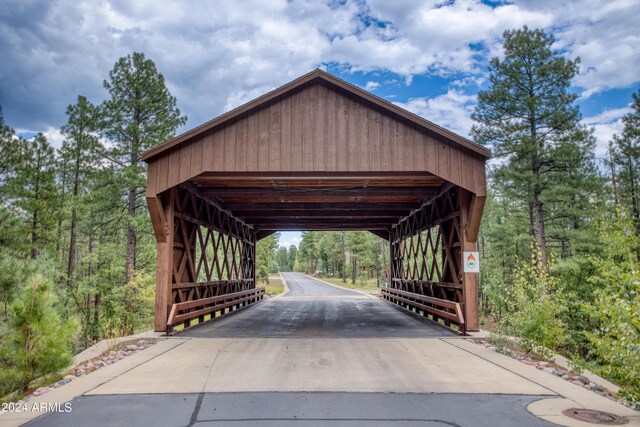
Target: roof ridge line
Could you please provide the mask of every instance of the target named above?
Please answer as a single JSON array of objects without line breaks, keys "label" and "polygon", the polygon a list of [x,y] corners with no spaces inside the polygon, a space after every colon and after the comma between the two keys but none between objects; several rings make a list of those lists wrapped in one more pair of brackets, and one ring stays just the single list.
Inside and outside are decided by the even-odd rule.
[{"label": "roof ridge line", "polygon": [[252,100],[218,116],[157,146],[150,149],[143,153],[142,160],[147,161],[163,152],[190,140],[200,134],[206,132],[285,94],[313,81],[319,78],[387,111],[439,135],[472,151],[486,158],[490,158],[490,150],[468,139],[392,103],[319,68],[317,68]]}]

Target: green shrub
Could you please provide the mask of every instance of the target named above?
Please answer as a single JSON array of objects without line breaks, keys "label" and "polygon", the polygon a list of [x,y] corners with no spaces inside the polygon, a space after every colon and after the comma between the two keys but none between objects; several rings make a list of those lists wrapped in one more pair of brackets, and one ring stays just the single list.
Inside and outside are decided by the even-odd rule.
[{"label": "green shrub", "polygon": [[30,278],[25,289],[22,294],[9,308],[8,329],[3,338],[0,349],[0,394],[5,394],[17,390],[21,392],[27,391],[34,380],[45,375],[56,372],[70,364],[72,359],[70,349],[70,340],[76,330],[70,322],[62,323],[59,316],[53,308],[53,297],[50,291],[51,281],[40,274],[36,274]]},{"label": "green shrub", "polygon": [[616,220],[603,222],[602,230],[608,237],[604,255],[593,259],[597,272],[589,280],[598,287],[595,302],[590,305],[591,311],[599,323],[599,328],[588,335],[593,347],[593,352],[600,366],[600,373],[628,388],[627,393],[635,400],[640,400],[640,278],[637,250],[640,242],[631,221],[625,220],[625,216],[619,214]]},{"label": "green shrub", "polygon": [[532,255],[530,261],[521,263],[514,272],[514,281],[505,285],[506,299],[505,298],[506,313],[502,313],[499,323],[500,332],[517,337],[524,349],[528,352],[535,351],[543,354],[551,350],[555,350],[566,341],[566,326],[560,316],[565,305],[565,301],[558,279],[549,274],[549,268],[541,264],[539,250],[532,244]]}]

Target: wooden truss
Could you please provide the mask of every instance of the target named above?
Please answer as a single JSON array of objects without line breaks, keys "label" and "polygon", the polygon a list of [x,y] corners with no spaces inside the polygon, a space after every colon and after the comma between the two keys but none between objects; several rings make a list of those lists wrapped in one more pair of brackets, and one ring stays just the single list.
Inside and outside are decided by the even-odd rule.
[{"label": "wooden truss", "polygon": [[[256,288],[255,282],[256,233],[253,227],[246,224],[212,202],[203,198],[187,186],[167,191],[163,201],[167,235],[166,242],[158,244],[158,291],[156,295],[156,311],[163,305],[170,313],[174,305],[184,310],[179,318],[187,328],[190,324],[189,312],[201,313],[219,296],[236,294]],[[170,279],[170,296],[161,290],[166,284],[167,275]],[[166,322],[166,317],[157,322]],[[250,299],[250,303],[260,299]],[[243,306],[248,301],[242,301]]]},{"label": "wooden truss", "polygon": [[[466,318],[472,321],[472,330],[478,328],[474,320],[478,314],[468,311],[477,309],[474,302],[465,307],[476,294],[472,291],[465,292],[465,281],[472,285],[470,275],[463,273],[462,252],[464,247],[468,247],[466,240],[468,235],[464,219],[468,210],[468,195],[456,187],[448,186],[437,196],[392,227],[390,235],[391,267],[391,288],[416,297],[411,299],[420,300],[419,296],[423,296],[433,299],[459,304],[466,313]],[[426,304],[434,308],[430,313],[434,319],[443,319],[448,327],[452,317],[435,309],[436,304]],[[405,307],[411,306],[415,309],[415,304],[409,304],[400,297],[392,298],[386,298]],[[450,312],[455,317],[457,311],[451,308]],[[443,302],[443,307],[455,307]],[[464,316],[460,316],[460,321],[464,322]]]}]

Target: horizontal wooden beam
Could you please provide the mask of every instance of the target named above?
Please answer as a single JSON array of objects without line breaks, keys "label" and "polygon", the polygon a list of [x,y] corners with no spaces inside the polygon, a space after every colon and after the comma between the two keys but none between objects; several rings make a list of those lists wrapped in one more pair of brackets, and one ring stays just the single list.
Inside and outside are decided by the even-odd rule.
[{"label": "horizontal wooden beam", "polygon": [[250,223],[258,223],[264,220],[279,219],[289,219],[293,220],[300,219],[308,219],[312,220],[321,219],[332,219],[336,218],[349,219],[387,219],[392,221],[398,219],[402,216],[401,213],[377,212],[366,212],[350,211],[349,213],[339,212],[321,212],[299,211],[292,211],[284,210],[280,211],[274,211],[256,212],[251,215],[238,215]]},{"label": "horizontal wooden beam", "polygon": [[370,230],[386,230],[390,228],[390,224],[388,223],[369,224],[349,223],[344,223],[340,224],[336,223],[310,222],[306,222],[302,223],[298,222],[285,222],[281,223],[270,223],[260,224],[256,227],[261,230],[292,231],[333,230],[341,231]]},{"label": "horizontal wooden beam", "polygon": [[418,207],[418,204],[414,202],[361,202],[357,204],[350,202],[337,202],[329,204],[324,203],[304,202],[293,203],[289,202],[256,202],[251,199],[243,203],[225,203],[225,207],[237,214],[239,212],[279,210],[293,209],[311,211],[368,211],[373,210],[404,211],[409,211]]},{"label": "horizontal wooden beam", "polygon": [[336,217],[338,218],[329,218],[318,221],[311,219],[308,221],[298,220],[292,221],[288,219],[271,219],[255,223],[256,228],[259,229],[263,227],[259,227],[265,223],[272,224],[286,224],[291,222],[298,223],[303,223],[307,222],[311,223],[318,222],[324,224],[340,224],[351,225],[358,226],[356,225],[364,226],[367,224],[385,224],[391,226],[393,221],[386,221],[378,219],[366,219],[351,221],[345,221],[344,218]]},{"label": "horizontal wooden beam", "polygon": [[306,179],[352,179],[356,178],[377,179],[428,179],[433,178],[442,180],[442,178],[425,171],[352,171],[346,172],[330,171],[247,171],[206,171],[197,176],[197,178],[205,178],[222,179],[231,181],[235,180],[252,179],[281,179],[285,180]]},{"label": "horizontal wooden beam", "polygon": [[391,194],[369,195],[346,194],[340,195],[322,195],[306,194],[298,195],[294,194],[284,195],[266,195],[240,196],[233,195],[219,196],[207,196],[210,197],[215,197],[220,200],[225,204],[245,203],[250,202],[265,203],[269,203],[278,201],[284,203],[355,203],[353,202],[362,203],[376,202],[391,203],[417,203],[424,198],[418,195],[397,195]]},{"label": "horizontal wooden beam", "polygon": [[279,216],[294,217],[300,216],[309,217],[362,217],[366,216],[381,217],[395,217],[400,218],[407,214],[407,210],[402,209],[394,210],[375,210],[371,209],[335,210],[328,209],[324,210],[302,209],[297,209],[294,205],[290,208],[285,208],[274,210],[238,210],[234,211],[234,215],[245,218],[266,217],[275,217]]},{"label": "horizontal wooden beam", "polygon": [[256,228],[263,230],[288,231],[322,231],[320,230],[337,231],[374,230],[387,230],[391,227],[389,222],[370,223],[362,223],[358,221],[351,223],[347,222],[337,223],[325,222],[321,221],[317,222],[309,221],[304,222],[286,221],[275,222],[256,224]]},{"label": "horizontal wooden beam", "polygon": [[280,188],[266,187],[244,188],[231,187],[199,188],[198,192],[204,196],[225,197],[223,196],[244,197],[280,197],[292,195],[302,195],[341,196],[346,197],[350,196],[397,195],[427,196],[436,193],[435,187],[375,187],[371,188],[357,186],[359,187],[317,188]]},{"label": "horizontal wooden beam", "polygon": [[444,182],[441,178],[433,176],[403,177],[394,176],[390,177],[372,177],[368,176],[360,177],[349,176],[345,177],[333,177],[329,176],[319,177],[242,177],[229,178],[199,176],[190,180],[202,188],[249,188],[253,187],[270,188],[324,188],[361,187],[367,188],[382,187],[428,187],[439,186]]}]

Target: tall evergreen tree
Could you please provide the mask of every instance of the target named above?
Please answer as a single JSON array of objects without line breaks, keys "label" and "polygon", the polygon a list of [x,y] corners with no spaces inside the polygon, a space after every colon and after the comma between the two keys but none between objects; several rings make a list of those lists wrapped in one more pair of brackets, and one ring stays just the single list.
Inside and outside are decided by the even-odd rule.
[{"label": "tall evergreen tree", "polygon": [[637,235],[640,236],[640,88],[637,92],[632,94],[633,101],[632,106],[632,111],[621,118],[624,125],[621,135],[615,135],[610,145],[612,167],[614,171],[615,186],[621,203],[623,203],[624,207],[632,216]]},{"label": "tall evergreen tree", "polygon": [[15,249],[20,238],[21,232],[19,228],[19,218],[15,215],[15,211],[10,205],[9,199],[11,198],[11,182],[16,173],[21,162],[21,154],[25,141],[17,137],[14,130],[10,127],[0,122],[0,246]]},{"label": "tall evergreen tree", "polygon": [[186,117],[182,115],[176,105],[176,98],[171,95],[165,83],[163,75],[158,72],[153,61],[146,58],[144,54],[135,52],[118,60],[109,75],[109,80],[104,80],[104,86],[111,97],[101,105],[102,123],[102,134],[114,144],[105,156],[119,168],[127,215],[126,281],[131,281],[136,264],[136,251],[138,234],[136,228],[136,216],[141,213],[144,202],[145,176],[145,168],[141,158],[144,151],[169,139],[180,126],[186,123]]},{"label": "tall evergreen tree", "polygon": [[594,140],[589,130],[580,125],[580,113],[574,103],[578,95],[569,91],[572,79],[578,72],[578,59],[572,60],[564,57],[552,48],[554,37],[539,30],[531,30],[525,26],[521,29],[504,32],[504,58],[494,58],[489,62],[490,89],[478,92],[478,104],[472,116],[476,123],[472,129],[472,134],[479,143],[492,145],[494,156],[504,160],[493,169],[493,179],[502,196],[522,200],[529,211],[530,233],[535,236],[543,265],[547,265],[548,235],[548,223],[553,203],[562,203],[563,196],[559,194],[569,191],[580,191],[586,187],[582,181],[585,174],[579,171],[587,168],[594,149]]},{"label": "tall evergreen tree", "polygon": [[261,281],[264,283],[268,283],[269,277],[269,273],[275,270],[276,262],[276,253],[278,246],[279,233],[274,233],[258,241],[256,251],[256,281]]},{"label": "tall evergreen tree", "polygon": [[15,149],[14,134],[14,130],[8,127],[9,126],[0,125],[0,202],[4,199],[3,194],[6,190],[5,186],[8,177],[15,166],[15,162],[12,155],[12,151]]},{"label": "tall evergreen tree", "polygon": [[79,96],[75,105],[69,105],[66,112],[68,120],[61,130],[65,137],[60,153],[60,158],[69,174],[68,179],[69,193],[70,215],[69,248],[67,263],[67,284],[70,289],[74,282],[74,275],[77,252],[77,242],[78,210],[84,205],[81,201],[81,197],[85,195],[91,180],[98,168],[99,153],[103,149],[96,134],[97,128],[97,109],[83,96]]},{"label": "tall evergreen tree", "polygon": [[298,249],[295,245],[291,245],[288,250],[288,254],[289,260],[290,271],[295,271],[295,264],[297,256],[298,250]]},{"label": "tall evergreen tree", "polygon": [[5,125],[0,114],[0,203],[3,199],[3,190],[9,175],[15,171],[19,157],[20,141],[16,138],[14,130],[8,126]]},{"label": "tall evergreen tree", "polygon": [[40,133],[32,139],[19,144],[20,149],[19,154],[20,160],[13,175],[8,178],[8,190],[14,206],[24,213],[26,217],[24,234],[29,236],[30,241],[28,245],[31,258],[35,259],[40,252],[54,243],[55,215],[53,215],[57,201],[57,187],[55,181],[55,159],[54,150],[44,135]]},{"label": "tall evergreen tree", "polygon": [[306,231],[302,233],[302,239],[298,249],[298,255],[300,258],[301,263],[304,267],[306,273],[316,273],[318,257],[317,244],[317,233],[308,231]]},{"label": "tall evergreen tree", "polygon": [[288,251],[286,247],[282,246],[277,249],[276,259],[278,268],[278,271],[284,272],[288,271],[292,271],[289,260]]}]

